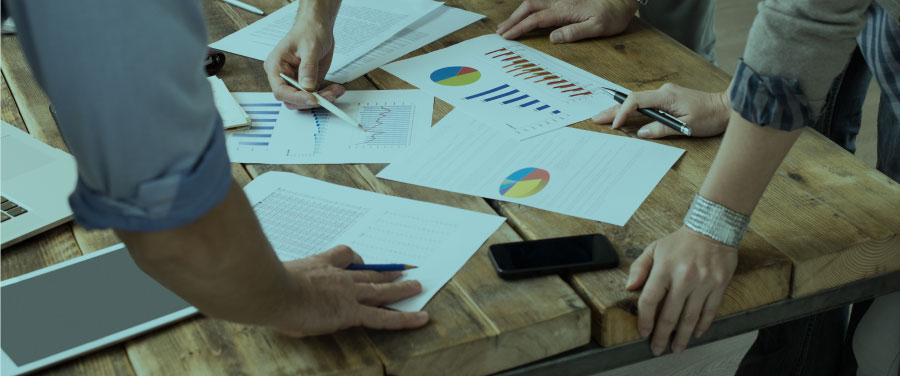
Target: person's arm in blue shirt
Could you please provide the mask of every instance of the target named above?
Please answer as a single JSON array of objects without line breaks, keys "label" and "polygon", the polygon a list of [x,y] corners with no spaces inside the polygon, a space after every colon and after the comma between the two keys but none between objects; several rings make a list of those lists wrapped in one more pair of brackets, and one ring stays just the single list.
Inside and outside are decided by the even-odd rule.
[{"label": "person's arm in blue shirt", "polygon": [[140,268],[207,314],[229,320],[273,326],[291,335],[322,334],[357,324],[386,329],[421,326],[427,321],[427,314],[400,313],[372,307],[419,293],[420,287],[417,282],[387,283],[400,276],[395,273],[357,273],[342,270],[360,257],[346,247],[339,247],[325,254],[281,264],[266,239],[242,190],[232,179],[224,144],[223,127],[213,104],[211,90],[202,69],[206,48],[205,20],[199,2],[179,0],[135,1],[27,1],[7,2],[18,27],[19,38],[34,73],[55,108],[61,132],[79,167],[79,181],[70,201],[77,222],[88,228],[112,228],[126,244]]}]

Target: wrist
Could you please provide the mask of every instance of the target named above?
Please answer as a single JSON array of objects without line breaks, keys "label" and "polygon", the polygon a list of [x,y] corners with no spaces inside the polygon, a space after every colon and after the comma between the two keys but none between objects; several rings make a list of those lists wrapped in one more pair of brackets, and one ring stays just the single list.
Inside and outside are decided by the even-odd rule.
[{"label": "wrist", "polygon": [[294,23],[295,27],[299,24],[318,23],[325,26],[333,27],[341,2],[340,0],[299,0],[298,12]]},{"label": "wrist", "polygon": [[744,234],[749,226],[749,216],[744,215],[734,211],[724,206],[704,198],[698,194],[695,197],[684,219],[684,226],[693,231],[704,236],[730,247],[737,248]]},{"label": "wrist", "polygon": [[725,92],[711,93],[713,105],[716,110],[715,113],[719,123],[725,126],[728,124],[731,114],[730,100],[729,99],[728,91],[723,91]]}]

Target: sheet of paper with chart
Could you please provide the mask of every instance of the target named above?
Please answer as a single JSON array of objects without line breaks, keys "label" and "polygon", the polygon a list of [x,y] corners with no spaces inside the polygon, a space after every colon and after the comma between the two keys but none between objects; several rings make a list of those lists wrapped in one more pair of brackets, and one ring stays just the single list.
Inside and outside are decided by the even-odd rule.
[{"label": "sheet of paper with chart", "polygon": [[290,260],[317,254],[339,244],[348,245],[363,257],[365,263],[401,263],[419,267],[406,271],[401,280],[416,279],[422,284],[423,293],[388,306],[401,311],[420,311],[440,288],[459,270],[505,219],[501,217],[375,193],[328,183],[294,174],[281,172],[268,172],[254,180],[245,187],[245,191],[270,242],[281,260]]},{"label": "sheet of paper with chart", "polygon": [[617,103],[601,91],[600,87],[609,87],[628,93],[628,90],[544,53],[514,41],[508,41],[494,34],[482,36],[427,54],[385,65],[383,69],[438,97],[486,124],[503,129],[511,137],[526,139],[588,118]]},{"label": "sheet of paper with chart", "polygon": [[[363,56],[368,54],[415,22],[426,17],[442,6],[441,2],[417,0],[382,0],[375,2],[368,0],[343,0],[334,26],[335,51],[329,72],[335,72]],[[298,10],[299,2],[293,2],[246,27],[211,44],[210,47],[264,61],[270,52],[284,36],[292,26]],[[448,33],[475,21],[470,18],[473,13],[456,10],[442,15],[443,20],[455,23],[451,26],[429,26],[428,34],[433,34],[437,30],[452,29]],[[347,82],[366,73],[367,71],[357,74],[362,65],[369,65],[362,62],[351,69],[342,71],[341,78],[356,76],[344,81],[330,75],[325,78],[338,82]],[[414,40],[418,36],[407,34],[399,37],[405,40]],[[418,47],[414,47],[408,51],[392,57],[392,60]],[[381,65],[391,60],[378,59]]]},{"label": "sheet of paper with chart", "polygon": [[390,163],[416,142],[424,140],[431,129],[433,97],[418,90],[371,90],[367,91],[347,91],[335,104],[359,122],[367,131],[362,130],[341,120],[323,108],[304,111],[287,110],[271,93],[234,93],[236,99],[251,118],[251,126],[246,129],[226,133],[226,145],[231,161],[243,163],[294,164],[375,163]]},{"label": "sheet of paper with chart", "polygon": [[439,189],[517,203],[574,216],[623,226],[684,151],[680,149],[648,141],[570,128],[559,129],[541,136],[521,141],[506,137],[499,129],[485,126],[460,111],[454,110],[437,123],[430,139],[381,171],[377,177]]}]

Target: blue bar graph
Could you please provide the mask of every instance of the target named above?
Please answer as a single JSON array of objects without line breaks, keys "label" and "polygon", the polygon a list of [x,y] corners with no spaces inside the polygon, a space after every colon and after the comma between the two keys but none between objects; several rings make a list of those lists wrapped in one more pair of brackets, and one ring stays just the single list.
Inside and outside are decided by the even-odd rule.
[{"label": "blue bar graph", "polygon": [[527,107],[540,102],[539,100],[534,100],[530,101],[519,106],[522,107]]},{"label": "blue bar graph", "polygon": [[473,99],[482,96],[490,94],[504,89],[510,86],[506,84],[505,84],[498,87],[473,95],[464,98],[467,99]]},{"label": "blue bar graph", "polygon": [[239,103],[247,114],[251,115],[251,125],[249,128],[228,133],[227,137],[231,138],[237,143],[238,147],[247,147],[250,151],[260,147],[268,149],[269,141],[273,136],[278,116],[282,103],[273,103]]},{"label": "blue bar graph", "polygon": [[523,95],[518,97],[504,101],[503,104],[507,104],[511,103],[524,99],[528,97],[528,95]]},{"label": "blue bar graph", "polygon": [[489,102],[494,100],[508,96],[520,92],[517,90],[514,90],[507,92],[484,100],[485,102]]},{"label": "blue bar graph", "polygon": [[476,99],[480,99],[484,102],[490,102],[497,101],[501,104],[513,104],[521,108],[526,108],[531,107],[535,111],[541,111],[551,109],[549,112],[555,115],[563,113],[557,109],[552,109],[550,105],[544,104],[539,100],[531,97],[527,94],[525,94],[507,84],[503,84],[494,88],[464,97],[463,98],[467,100]]}]

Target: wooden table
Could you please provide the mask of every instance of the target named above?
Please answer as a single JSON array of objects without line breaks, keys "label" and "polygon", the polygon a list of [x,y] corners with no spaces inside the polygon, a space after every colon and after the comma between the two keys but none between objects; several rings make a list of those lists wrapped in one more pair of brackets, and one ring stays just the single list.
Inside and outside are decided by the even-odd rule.
[{"label": "wooden table", "polygon": [[[509,218],[426,307],[433,321],[422,329],[399,332],[353,329],[331,335],[305,339],[288,339],[265,328],[235,324],[200,316],[49,369],[47,374],[334,374],[483,374],[505,370],[570,351],[559,358],[512,373],[535,372],[570,363],[582,365],[578,372],[595,370],[604,354],[631,354],[630,363],[649,356],[646,341],[636,341],[636,295],[623,289],[629,265],[648,243],[678,228],[717,151],[720,138],[698,139],[678,138],[659,142],[688,150],[626,225],[619,227],[513,204],[404,184],[374,178],[385,165],[233,165],[233,175],[242,185],[269,170],[289,171],[342,185],[503,216]],[[705,337],[717,338],[763,327],[800,315],[900,289],[900,186],[813,131],[805,131],[775,176],[756,211],[741,247],[739,265],[717,314],[728,317],[717,321]],[[545,32],[522,38],[522,42],[634,90],[654,89],[666,82],[708,91],[724,90],[730,77],[643,22],[637,21],[621,36],[563,45],[549,44]],[[501,242],[591,233],[602,232],[611,238],[624,261],[618,269],[509,282],[498,279],[486,255],[488,245]],[[58,149],[66,149],[48,108],[49,102],[34,80],[14,36],[2,36],[2,118]],[[89,232],[71,222],[2,251],[2,278],[9,278],[118,243],[110,231]],[[409,55],[431,52],[494,30],[516,7],[520,0],[450,0],[449,5],[482,13],[488,17]],[[230,54],[220,76],[232,91],[269,91],[260,62]],[[219,1],[206,0],[211,41],[235,31],[260,18]],[[412,86],[379,69],[346,85],[350,89],[404,89]],[[589,130],[633,137],[636,125],[617,131],[585,121],[573,126]],[[269,13],[286,4],[284,0],[249,1]],[[433,121],[443,117],[452,107],[437,99]],[[808,310],[784,310],[799,304]]]}]

